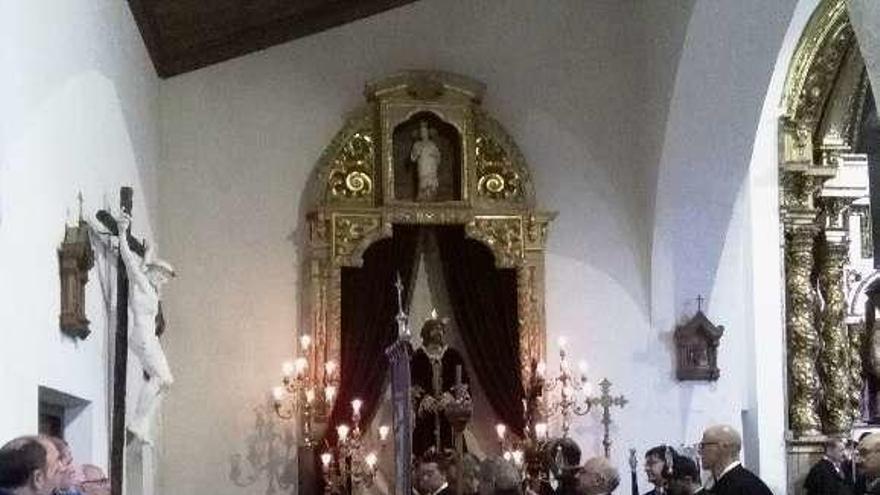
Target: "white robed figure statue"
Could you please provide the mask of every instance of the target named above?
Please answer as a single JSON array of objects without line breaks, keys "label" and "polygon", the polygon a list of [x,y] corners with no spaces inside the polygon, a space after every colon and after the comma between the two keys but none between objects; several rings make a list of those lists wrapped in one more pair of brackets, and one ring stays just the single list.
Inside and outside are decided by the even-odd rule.
[{"label": "white robed figure statue", "polygon": [[141,388],[133,417],[126,427],[138,440],[148,444],[153,444],[150,430],[160,396],[173,384],[173,377],[156,333],[156,323],[159,307],[161,288],[174,274],[172,266],[167,262],[154,258],[151,247],[144,242],[145,249],[144,260],[140,259],[132,253],[125,236],[131,223],[131,217],[124,213],[118,218],[119,252],[125,266],[129,282],[129,306],[132,318],[128,338],[129,349],[138,359],[147,376],[146,380]]},{"label": "white robed figure statue", "polygon": [[438,173],[441,157],[440,150],[430,137],[430,130],[426,121],[421,121],[420,126],[419,135],[420,139],[414,142],[410,154],[410,159],[417,164],[418,184],[417,200],[422,201],[429,201],[435,199],[439,186]]}]

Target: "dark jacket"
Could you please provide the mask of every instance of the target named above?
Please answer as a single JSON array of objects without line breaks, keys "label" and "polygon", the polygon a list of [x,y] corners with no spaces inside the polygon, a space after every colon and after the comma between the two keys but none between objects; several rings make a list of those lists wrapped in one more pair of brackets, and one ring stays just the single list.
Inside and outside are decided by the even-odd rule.
[{"label": "dark jacket", "polygon": [[835,467],[831,461],[823,458],[814,465],[809,472],[805,480],[804,487],[808,495],[853,495],[853,489],[843,472]]},{"label": "dark jacket", "polygon": [[773,495],[767,486],[755,475],[740,465],[737,465],[718,480],[709,492],[715,495]]}]

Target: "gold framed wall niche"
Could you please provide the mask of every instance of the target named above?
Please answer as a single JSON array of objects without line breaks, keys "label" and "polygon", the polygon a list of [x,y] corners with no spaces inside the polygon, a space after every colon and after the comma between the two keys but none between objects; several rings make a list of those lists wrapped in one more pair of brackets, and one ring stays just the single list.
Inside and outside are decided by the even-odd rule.
[{"label": "gold framed wall niche", "polygon": [[[532,183],[523,155],[503,127],[480,107],[484,85],[466,77],[445,72],[407,71],[365,85],[366,104],[352,113],[320,157],[307,211],[308,237],[302,290],[302,326],[314,339],[309,351],[310,371],[319,384],[323,377],[323,363],[329,360],[341,361],[341,268],[362,266],[362,255],[373,242],[391,236],[394,224],[423,225],[463,225],[466,236],[485,244],[493,253],[497,268],[516,268],[521,381],[528,382],[530,361],[544,359],[546,347],[544,260],[548,227],[556,213],[538,210]],[[402,168],[395,155],[395,129],[424,114],[455,129],[460,138],[460,155],[450,162],[459,167],[457,193],[451,197],[439,197],[434,200],[395,197],[395,172]]]}]

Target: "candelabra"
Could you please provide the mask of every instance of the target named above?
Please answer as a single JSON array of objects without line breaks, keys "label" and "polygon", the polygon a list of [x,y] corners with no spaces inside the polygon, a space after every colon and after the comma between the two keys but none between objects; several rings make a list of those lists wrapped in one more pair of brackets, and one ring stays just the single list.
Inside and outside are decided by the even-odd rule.
[{"label": "candelabra", "polygon": [[[360,427],[361,418],[360,414],[363,403],[360,399],[354,399],[351,403],[352,408],[351,427],[347,424],[341,424],[336,427],[337,441],[335,448],[328,447],[320,456],[322,471],[328,493],[350,493],[355,486],[371,486],[375,474],[378,461],[378,453],[376,449],[371,449]],[[388,425],[380,425],[377,430],[380,445],[378,450],[384,450],[390,430]]]},{"label": "candelabra", "polygon": [[315,378],[315,374],[309,368],[309,361],[307,357],[311,342],[311,337],[303,334],[300,338],[300,349],[303,355],[282,364],[282,385],[275,387],[273,391],[275,412],[281,419],[291,419],[300,411],[304,446],[313,447],[313,435],[315,423],[325,421],[337,395],[338,387],[338,367],[335,361],[330,360],[323,364],[324,372],[323,378],[319,381]]},{"label": "candelabra", "polygon": [[542,361],[536,364],[532,376],[532,386],[539,390],[527,391],[528,395],[533,394],[541,399],[539,405],[541,414],[548,417],[561,415],[562,425],[562,438],[567,438],[574,415],[583,416],[590,411],[594,403],[591,399],[592,387],[587,377],[587,363],[581,360],[578,364],[578,374],[573,373],[566,351],[566,337],[560,337],[558,341],[560,358],[558,376],[546,378],[546,365]]},{"label": "candelabra", "polygon": [[[606,458],[610,455],[610,407],[626,405],[626,400],[623,396],[615,397],[610,396],[611,383],[606,379],[600,383],[601,395],[594,396],[592,386],[587,377],[588,368],[584,360],[578,363],[577,372],[573,371],[566,349],[566,337],[558,339],[559,349],[559,370],[557,376],[547,376],[547,367],[543,361],[532,361],[523,401],[524,421],[525,426],[522,439],[509,437],[507,426],[501,423],[496,426],[500,449],[505,460],[512,462],[520,471],[527,483],[534,484],[549,481],[550,471],[561,473],[571,466],[563,451],[567,443],[572,443],[568,438],[574,416],[583,416],[590,412],[594,406],[602,406],[602,423],[605,433],[603,440]],[[561,417],[561,435],[557,438],[550,438],[549,421],[556,416]]]}]

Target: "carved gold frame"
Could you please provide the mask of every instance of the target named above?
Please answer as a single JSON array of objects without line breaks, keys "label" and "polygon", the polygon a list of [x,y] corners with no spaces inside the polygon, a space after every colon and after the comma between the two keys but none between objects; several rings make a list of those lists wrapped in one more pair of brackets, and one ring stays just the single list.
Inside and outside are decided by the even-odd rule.
[{"label": "carved gold frame", "polygon": [[[498,123],[479,107],[484,88],[481,83],[451,73],[408,71],[366,85],[367,104],[350,116],[319,159],[307,220],[309,228],[302,303],[305,331],[312,334],[314,343],[310,351],[311,369],[318,381],[323,378],[323,362],[340,359],[341,325],[341,268],[362,265],[362,255],[373,242],[391,236],[393,224],[430,225],[463,225],[467,236],[484,244],[494,253],[497,267],[517,269],[517,283],[521,376],[524,383],[529,379],[529,362],[545,359],[546,335],[544,301],[544,254],[548,226],[556,214],[536,209],[533,187],[525,161],[515,143]],[[392,136],[395,126],[420,111],[431,111],[457,128],[462,135],[462,197],[460,201],[423,203],[394,199]]]}]

